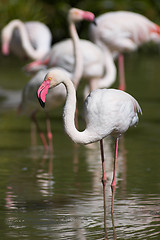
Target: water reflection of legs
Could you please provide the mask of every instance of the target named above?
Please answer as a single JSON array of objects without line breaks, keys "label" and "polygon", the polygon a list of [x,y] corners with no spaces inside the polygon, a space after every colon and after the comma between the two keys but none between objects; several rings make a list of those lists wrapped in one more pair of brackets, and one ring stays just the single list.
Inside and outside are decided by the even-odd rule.
[{"label": "water reflection of legs", "polygon": [[49,154],[49,156],[44,153],[42,158],[41,165],[43,169],[47,158],[49,158],[48,167],[48,174],[51,175],[52,175],[53,169],[53,155],[50,151]]},{"label": "water reflection of legs", "polygon": [[[43,155],[43,156],[41,164],[41,168],[38,170],[37,175],[37,180],[39,188],[39,190],[44,197],[49,196],[53,196],[53,186],[54,182],[53,171],[53,154],[51,154],[50,151],[48,155]],[[48,171],[45,171],[45,166],[47,163]]]},{"label": "water reflection of legs", "polygon": [[52,136],[51,125],[48,112],[46,112],[46,119],[47,133],[49,144],[49,149],[52,154],[53,152],[53,147],[52,140]]},{"label": "water reflection of legs", "polygon": [[105,240],[109,239],[108,238],[107,235],[107,231],[106,218],[106,192],[104,187],[103,186],[103,191],[104,205],[104,226],[105,236]]},{"label": "water reflection of legs", "polygon": [[79,165],[78,167],[79,163],[78,152],[79,145],[75,143],[74,142],[73,149],[74,153],[73,154],[73,170],[76,175],[78,173],[78,169]]},{"label": "water reflection of legs", "polygon": [[[115,228],[114,219],[113,206],[112,204],[111,206],[111,214],[112,220],[113,234],[113,239],[116,240],[117,238]],[[114,197],[113,197],[115,193],[115,190],[114,192],[112,188],[112,203],[115,201],[113,201]]]},{"label": "water reflection of legs", "polygon": [[34,149],[37,144],[36,133],[36,127],[34,122],[32,120],[31,123],[31,145]]}]

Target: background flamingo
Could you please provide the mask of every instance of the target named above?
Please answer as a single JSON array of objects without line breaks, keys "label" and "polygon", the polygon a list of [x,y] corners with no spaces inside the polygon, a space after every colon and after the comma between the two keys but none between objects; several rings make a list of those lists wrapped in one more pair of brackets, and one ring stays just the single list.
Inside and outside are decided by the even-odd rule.
[{"label": "background flamingo", "polygon": [[[55,44],[54,45],[49,53],[41,60],[36,61],[31,63],[26,66],[26,70],[30,72],[30,71],[34,71],[41,68],[57,66],[65,69],[69,72],[73,74],[73,81],[75,86],[77,87],[80,77],[84,78],[89,81],[89,87],[86,88],[85,92],[89,94],[89,91],[97,88],[108,87],[112,85],[115,80],[116,74],[116,68],[114,62],[113,57],[111,52],[106,50],[105,53],[105,58],[103,53],[100,48],[91,42],[87,40],[80,40],[80,42],[77,41],[77,37],[75,37],[76,32],[76,28],[72,24],[70,20],[75,11],[81,11],[74,8],[70,10],[68,20],[69,18],[69,27],[71,34],[72,39],[64,40]],[[90,17],[94,18],[90,14],[86,14],[86,16],[81,13],[81,14],[85,20]],[[79,62],[78,66],[76,62]],[[74,46],[72,40],[73,38]]]},{"label": "background flamingo", "polygon": [[152,41],[156,43],[160,41],[160,27],[142,15],[133,12],[121,11],[117,11],[113,12],[105,13],[96,18],[97,28],[92,24],[90,28],[90,34],[93,41],[105,51],[106,46],[110,51],[116,55],[118,54],[119,63],[120,85],[120,89],[125,90],[124,68],[123,57],[122,53],[136,50],[139,46],[147,42]]},{"label": "background flamingo", "polygon": [[[39,131],[42,142],[45,148],[47,148],[47,143],[45,139],[44,135],[40,129],[38,123],[36,119],[36,114],[39,109],[39,103],[37,107],[37,103],[36,92],[42,82],[46,73],[49,72],[46,70],[42,70],[37,73],[26,85],[23,91],[22,102],[21,100],[20,108],[21,112],[25,112],[28,116],[29,115],[36,125],[38,130]],[[73,44],[71,41],[71,46],[75,48],[74,49],[75,55],[77,55],[76,60],[75,69],[72,74],[74,74],[74,77],[70,75],[70,78],[74,79],[75,82],[76,80],[76,85],[74,81],[74,84],[77,86],[79,82],[81,75],[81,70],[79,75],[79,71],[82,66],[83,62],[82,61],[79,46],[78,48],[79,39],[78,35],[76,31],[74,22],[76,21],[80,21],[84,19],[92,21],[94,20],[94,16],[92,13],[84,11],[77,9],[72,9],[69,11],[69,15],[68,19],[70,24],[70,33],[73,38]],[[62,103],[65,99],[66,93],[65,89],[63,86],[60,88],[58,88],[54,91],[58,91],[52,96],[52,95],[48,97],[47,102],[48,102],[47,106],[47,119],[46,117],[47,123],[47,133],[49,141],[50,148],[52,148],[52,137],[50,123],[48,115],[49,110],[56,107]],[[66,73],[69,74],[69,72]],[[54,104],[53,102],[54,99]]]},{"label": "background flamingo", "polygon": [[13,20],[6,25],[2,30],[2,53],[7,56],[10,52],[10,51],[20,58],[23,58],[28,57],[34,60],[42,58],[49,51],[51,47],[52,35],[48,27],[44,24],[40,22],[36,21],[32,21],[23,23],[22,21],[17,19],[18,20]]},{"label": "background flamingo", "polygon": [[116,166],[118,147],[118,140],[121,134],[125,132],[128,128],[137,124],[138,122],[138,117],[137,112],[141,112],[141,109],[137,101],[130,95],[121,90],[109,89],[98,89],[92,92],[86,99],[84,105],[84,112],[85,116],[86,128],[84,131],[80,132],[76,129],[74,120],[76,105],[76,92],[73,83],[65,73],[63,70],[55,69],[48,73],[45,78],[42,84],[37,92],[38,98],[42,107],[46,106],[45,105],[45,98],[47,94],[49,89],[55,87],[61,83],[63,83],[66,88],[67,92],[67,97],[63,115],[64,123],[64,127],[66,132],[69,136],[75,143],[86,144],[92,143],[100,140],[100,144],[102,163],[102,167],[103,175],[102,180],[104,191],[104,200],[105,198],[105,194],[106,176],[104,164],[103,139],[104,138],[110,135],[115,138],[115,149],[114,166],[114,170],[112,183],[112,187],[115,191],[116,184],[115,180]]},{"label": "background flamingo", "polygon": [[[116,69],[113,58],[112,54],[108,51],[104,56],[100,48],[95,45],[91,42],[86,40],[81,39],[78,46],[81,52],[83,59],[83,65],[82,69],[78,68],[79,72],[79,76],[81,76],[89,82],[90,87],[87,86],[85,92],[88,92],[97,88],[110,87],[115,80],[116,76]],[[38,68],[45,67],[46,59],[50,59],[47,63],[47,67],[51,67],[56,66],[63,68],[72,74],[74,71],[75,63],[74,56],[74,49],[73,44],[71,39],[68,39],[55,44],[45,60],[42,61],[42,66],[38,65]],[[75,86],[77,86],[78,80],[73,77],[73,81]],[[37,67],[34,61],[34,63],[26,67],[30,70],[30,66]]]}]

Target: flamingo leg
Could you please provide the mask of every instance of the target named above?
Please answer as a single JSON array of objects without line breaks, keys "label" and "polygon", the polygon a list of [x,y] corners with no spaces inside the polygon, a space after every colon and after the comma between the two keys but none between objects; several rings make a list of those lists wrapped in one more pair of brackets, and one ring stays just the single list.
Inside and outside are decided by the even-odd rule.
[{"label": "flamingo leg", "polygon": [[111,186],[112,190],[112,199],[111,212],[113,215],[114,207],[114,201],[116,186],[116,172],[117,164],[117,160],[118,146],[119,138],[116,138],[115,145],[115,150],[114,163],[113,178]]},{"label": "flamingo leg", "polygon": [[116,186],[112,186],[111,189],[112,187],[112,198],[111,209],[111,213],[113,216],[114,208],[114,200],[115,194]]},{"label": "flamingo leg", "polygon": [[111,186],[114,187],[115,186],[116,188],[116,172],[117,164],[117,160],[118,146],[119,138],[116,138],[115,145],[115,150],[114,163],[113,178]]},{"label": "flamingo leg", "polygon": [[44,135],[40,128],[36,118],[36,113],[33,113],[31,117],[32,121],[34,122],[38,131],[42,142],[45,149],[46,151],[48,148],[48,146]]},{"label": "flamingo leg", "polygon": [[107,181],[105,169],[104,154],[103,145],[103,141],[101,138],[100,143],[101,156],[102,164],[102,183],[104,188],[105,188],[106,182]]},{"label": "flamingo leg", "polygon": [[125,78],[124,63],[124,58],[123,54],[120,54],[118,57],[118,62],[119,76],[119,89],[125,91],[126,89]]},{"label": "flamingo leg", "polygon": [[106,176],[105,168],[104,157],[103,142],[102,138],[100,141],[100,144],[101,155],[102,165],[102,176],[103,192],[104,208],[104,226],[105,236],[105,240],[109,239],[107,237],[107,233],[106,218],[106,193],[105,188],[107,179]]},{"label": "flamingo leg", "polygon": [[46,114],[46,118],[47,132],[47,136],[48,138],[50,151],[53,152],[52,136],[51,125],[49,115],[47,111]]}]

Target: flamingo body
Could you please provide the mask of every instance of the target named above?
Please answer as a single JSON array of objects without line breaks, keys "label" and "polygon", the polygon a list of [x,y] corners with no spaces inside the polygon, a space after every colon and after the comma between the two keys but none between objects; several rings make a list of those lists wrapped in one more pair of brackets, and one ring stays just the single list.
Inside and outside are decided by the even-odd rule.
[{"label": "flamingo body", "polygon": [[102,43],[106,44],[112,51],[117,51],[119,52],[136,50],[138,46],[142,45],[144,43],[151,41],[156,42],[160,42],[160,27],[148,19],[144,16],[137,13],[125,11],[117,11],[113,12],[105,13],[96,18],[97,26],[91,25],[91,36],[94,42],[99,45]]},{"label": "flamingo body", "polygon": [[126,87],[125,81],[124,64],[124,59],[122,53],[124,52],[128,52],[136,50],[139,46],[150,41],[152,41],[156,43],[160,43],[160,27],[142,15],[133,12],[121,11],[117,11],[113,12],[105,13],[96,18],[97,26],[91,25],[90,30],[92,40],[105,52],[108,47],[114,56],[118,56],[119,74],[119,83],[120,81],[119,88],[124,91]]},{"label": "flamingo body", "polygon": [[96,133],[97,138],[95,139],[100,140],[109,135],[116,136],[114,137],[119,137],[122,133],[126,132],[128,128],[137,124],[138,122],[138,117],[137,112],[141,111],[139,105],[135,99],[130,95],[120,90],[112,89],[97,89],[90,94],[86,99],[84,104],[85,118],[86,123],[88,131]]},{"label": "flamingo body", "polygon": [[[112,53],[108,49],[104,52],[97,46],[88,40],[80,39],[78,48],[81,51],[83,63],[82,71],[80,74],[82,77],[91,82],[92,80],[97,79],[97,86],[90,89],[87,85],[84,92],[85,98],[89,94],[90,90],[93,90],[97,88],[102,88],[106,87],[107,88],[111,86],[114,82],[116,77],[116,68],[114,62]],[[55,44],[54,45],[49,53],[45,57],[42,61],[36,61],[26,66],[26,70],[30,72],[35,71],[39,69],[43,69],[47,67],[60,67],[66,70],[72,74],[72,77],[76,65],[75,60],[73,44],[71,39],[67,39]],[[76,83],[75,79],[73,77],[73,82]]]},{"label": "flamingo body", "polygon": [[[96,45],[89,41],[85,40],[80,40],[80,47],[83,59],[83,77],[88,79],[92,77],[102,77],[104,73],[103,54],[99,47],[96,46]],[[50,67],[55,66],[61,67],[68,71],[68,72],[73,73],[74,71],[75,60],[74,59],[74,53],[73,44],[71,39],[67,39],[56,44],[52,47],[52,49],[49,54],[48,58],[50,59],[48,63],[49,68]]]}]

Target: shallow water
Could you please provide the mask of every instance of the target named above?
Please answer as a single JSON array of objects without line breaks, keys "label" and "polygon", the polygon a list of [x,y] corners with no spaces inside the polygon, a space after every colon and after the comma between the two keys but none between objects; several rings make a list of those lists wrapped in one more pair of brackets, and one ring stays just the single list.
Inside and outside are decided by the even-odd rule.
[{"label": "shallow water", "polygon": [[[54,154],[45,153],[38,137],[36,146],[31,146],[30,131],[30,121],[27,117],[17,115],[16,107],[20,99],[21,90],[29,78],[20,68],[26,63],[13,57],[7,58],[1,57],[0,76],[0,102],[1,106],[0,117],[0,218],[1,225],[0,234],[2,240],[17,239],[57,239],[75,239],[79,240],[90,239],[104,239],[104,218],[103,199],[101,179],[101,165],[99,147],[98,143],[89,148],[80,145],[77,149],[64,133],[62,121],[62,107],[59,108],[51,114],[52,126],[54,134],[53,138]],[[127,91],[137,99],[142,107],[143,113],[137,128],[131,128],[120,140],[118,159],[117,182],[114,205],[114,215],[111,214],[111,207],[112,195],[110,184],[112,178],[113,160],[113,144],[112,139],[106,139],[104,143],[105,151],[107,180],[106,193],[106,219],[107,239],[156,239],[160,239],[160,163],[159,159],[160,155],[160,109],[159,54],[152,55],[139,53],[126,56],[126,67]],[[44,116],[41,112],[39,119],[41,127],[45,132]],[[4,89],[7,90],[7,99],[4,95]],[[81,102],[81,91],[78,95]],[[80,125],[82,125],[82,120],[80,116]],[[117,83],[113,86],[117,88]]]}]

